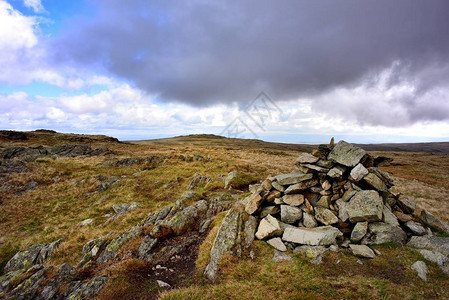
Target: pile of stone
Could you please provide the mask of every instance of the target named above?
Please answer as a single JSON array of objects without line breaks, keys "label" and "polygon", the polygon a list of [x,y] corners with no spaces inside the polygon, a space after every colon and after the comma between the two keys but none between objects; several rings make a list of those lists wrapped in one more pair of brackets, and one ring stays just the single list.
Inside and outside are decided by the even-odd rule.
[{"label": "pile of stone", "polygon": [[390,161],[384,158],[374,158],[362,149],[344,141],[334,145],[332,138],[330,145],[321,145],[312,154],[302,153],[296,160],[297,171],[270,177],[257,186],[251,186],[253,193],[243,201],[247,213],[257,218],[258,222],[255,238],[265,241],[279,251],[295,250],[300,251],[311,246],[327,246],[339,244],[344,247],[350,247],[354,255],[362,257],[373,258],[377,254],[366,245],[394,242],[393,243],[405,244],[411,237],[432,235],[432,229],[449,234],[449,226],[428,212],[417,207],[416,203],[402,195],[392,192],[393,180],[389,174],[379,169],[378,165]]}]

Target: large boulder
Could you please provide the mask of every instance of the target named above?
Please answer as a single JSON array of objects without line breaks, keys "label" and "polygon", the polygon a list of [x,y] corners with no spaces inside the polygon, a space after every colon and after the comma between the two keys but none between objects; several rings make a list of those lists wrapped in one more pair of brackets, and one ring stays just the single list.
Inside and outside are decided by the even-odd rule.
[{"label": "large boulder", "polygon": [[103,252],[101,253],[97,259],[97,262],[103,263],[116,258],[118,254],[118,252],[122,245],[129,241],[132,238],[139,236],[141,233],[141,228],[138,224],[136,226],[126,232],[122,234],[118,237],[110,241]]},{"label": "large boulder", "polygon": [[328,156],[328,159],[336,162],[342,165],[349,167],[354,167],[367,155],[366,151],[360,148],[348,143],[344,141],[339,141],[335,146]]},{"label": "large boulder", "polygon": [[218,276],[218,266],[219,260],[223,255],[227,255],[232,254],[235,249],[239,244],[240,233],[242,226],[243,222],[242,217],[242,213],[235,209],[231,209],[226,215],[222,222],[217,234],[210,252],[210,259],[209,263],[206,267],[204,274],[207,279],[211,281],[215,281]]},{"label": "large boulder", "polygon": [[408,241],[407,246],[416,248],[421,249],[425,249],[442,253],[444,255],[449,257],[449,237],[426,236],[414,236]]},{"label": "large boulder", "polygon": [[377,244],[392,243],[403,244],[406,242],[407,236],[405,232],[401,228],[401,227],[388,224],[381,222],[371,223],[368,226],[368,232],[362,240],[362,244]]},{"label": "large boulder", "polygon": [[336,243],[336,238],[343,235],[337,228],[330,226],[321,226],[323,227],[309,228],[294,228],[290,227],[286,228],[282,237],[284,241],[300,244],[316,246],[321,245],[331,245]]},{"label": "large boulder", "polygon": [[372,222],[382,221],[383,201],[377,191],[371,190],[363,190],[358,192],[353,196],[349,202],[348,209],[349,220],[353,223],[365,221]]}]

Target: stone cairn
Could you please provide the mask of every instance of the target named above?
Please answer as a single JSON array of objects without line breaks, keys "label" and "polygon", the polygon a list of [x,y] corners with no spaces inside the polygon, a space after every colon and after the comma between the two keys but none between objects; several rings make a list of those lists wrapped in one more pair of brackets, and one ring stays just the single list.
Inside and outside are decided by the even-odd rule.
[{"label": "stone cairn", "polygon": [[312,154],[302,153],[297,159],[295,164],[298,170],[291,173],[268,177],[259,185],[251,186],[252,194],[242,201],[246,212],[255,217],[258,221],[255,237],[266,242],[279,251],[293,250],[297,252],[315,250],[314,246],[329,246],[334,247],[338,244],[343,247],[350,247],[354,255],[373,259],[377,254],[366,245],[388,243],[404,244],[414,236],[432,236],[432,230],[449,233],[449,226],[428,212],[420,208],[411,200],[392,191],[393,180],[389,174],[381,170],[377,167],[392,160],[384,157],[374,158],[362,149],[342,140],[334,146],[333,138],[329,145],[320,145]]}]

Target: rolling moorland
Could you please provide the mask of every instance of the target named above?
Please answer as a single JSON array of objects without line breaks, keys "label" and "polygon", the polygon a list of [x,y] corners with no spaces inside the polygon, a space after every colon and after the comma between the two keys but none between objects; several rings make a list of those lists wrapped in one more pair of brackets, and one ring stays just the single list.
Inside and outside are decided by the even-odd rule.
[{"label": "rolling moorland", "polygon": [[[202,276],[209,259],[209,253],[228,205],[249,195],[249,185],[261,183],[266,177],[295,171],[295,159],[303,152],[311,152],[317,146],[262,142],[258,140],[231,139],[210,135],[193,135],[164,139],[127,142],[104,136],[61,134],[46,130],[24,132],[0,132],[0,152],[2,156],[0,167],[0,276],[6,274],[4,269],[8,262],[18,251],[39,243],[60,241],[51,258],[42,263],[47,271],[44,283],[51,280],[64,262],[77,267],[84,258],[83,245],[97,238],[113,239],[146,220],[148,216],[169,206],[176,206],[180,198],[185,205],[192,205],[202,198],[210,203],[216,200],[223,204],[214,214],[207,229],[184,232],[170,242],[183,244],[183,238],[191,240],[172,262],[161,260],[164,264],[139,259],[139,247],[144,240],[144,234],[135,234],[123,243],[114,258],[78,269],[77,278],[80,283],[90,282],[94,275],[108,277],[107,282],[95,297],[99,299],[123,298],[134,299],[199,299],[208,298],[221,299],[362,298],[385,299],[449,299],[449,279],[435,263],[425,261],[429,269],[427,281],[421,281],[410,267],[416,260],[425,260],[420,253],[411,248],[390,243],[372,247],[382,254],[372,259],[359,259],[342,248],[336,252],[329,251],[324,254],[322,263],[316,265],[300,253],[290,253],[294,261],[272,262],[273,248],[263,241],[254,241],[254,257],[239,259],[229,256],[220,260],[220,278],[212,284]],[[374,156],[390,157],[394,160],[379,168],[394,177],[395,191],[415,200],[419,205],[444,221],[449,222],[449,143],[358,145]],[[224,183],[227,175],[234,170],[237,175],[226,189]],[[170,288],[161,287],[156,280],[161,280],[169,284]],[[62,285],[57,287],[61,293],[70,287]],[[171,250],[173,245],[168,242],[164,246]],[[27,275],[22,273],[17,281]]]}]

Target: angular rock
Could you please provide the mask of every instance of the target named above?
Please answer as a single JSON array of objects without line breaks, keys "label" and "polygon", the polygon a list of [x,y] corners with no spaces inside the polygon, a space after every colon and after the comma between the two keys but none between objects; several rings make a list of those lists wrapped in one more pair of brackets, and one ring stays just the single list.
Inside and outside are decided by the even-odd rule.
[{"label": "angular rock", "polygon": [[325,225],[329,225],[338,223],[338,219],[332,211],[328,209],[318,206],[316,206],[315,209],[315,219],[319,222]]},{"label": "angular rock", "polygon": [[394,215],[388,207],[384,205],[383,210],[383,221],[388,224],[396,226],[399,226],[399,223],[396,216]]},{"label": "angular rock", "polygon": [[171,288],[171,285],[161,280],[156,280],[157,283],[159,287],[164,288]]},{"label": "angular rock", "polygon": [[301,166],[305,167],[314,171],[322,173],[327,173],[329,170],[329,168],[319,167],[321,166],[310,164],[302,164]]},{"label": "angular rock", "polygon": [[79,223],[80,226],[86,226],[91,224],[95,221],[93,219],[89,218],[90,219],[86,219]]},{"label": "angular rock", "polygon": [[329,196],[322,196],[322,198],[321,196],[319,200],[315,205],[316,207],[329,208],[329,207],[331,203],[331,197]]},{"label": "angular rock", "polygon": [[285,191],[285,187],[281,185],[276,181],[273,181],[272,183],[272,187],[277,190],[281,192],[284,192]]},{"label": "angular rock", "polygon": [[407,238],[406,234],[399,226],[395,226],[380,222],[375,223],[370,223],[368,226],[368,232],[362,240],[362,244],[378,244],[391,243],[395,243],[403,245]]},{"label": "angular rock", "polygon": [[198,187],[203,186],[209,183],[212,183],[212,181],[209,177],[196,173],[189,184],[187,188],[187,190],[192,190]]},{"label": "angular rock", "polygon": [[383,206],[383,200],[376,191],[370,190],[364,190],[358,192],[353,196],[349,202],[348,211],[349,219],[352,223],[364,221],[373,222],[380,221],[382,220]]},{"label": "angular rock", "polygon": [[369,172],[363,165],[359,163],[352,169],[350,173],[350,177],[355,181],[357,182],[364,178],[365,176],[369,174]]},{"label": "angular rock", "polygon": [[308,163],[312,164],[318,161],[319,159],[319,158],[312,155],[304,152],[300,154],[300,155],[296,160],[295,164],[299,164]]},{"label": "angular rock", "polygon": [[323,190],[327,190],[326,191],[330,189],[331,189],[332,185],[331,184],[328,180],[326,180],[322,183],[321,187],[322,185]]},{"label": "angular rock", "polygon": [[67,282],[72,281],[78,277],[79,275],[78,271],[72,266],[71,265],[67,263],[63,263],[60,267],[58,271],[58,276],[63,282]]},{"label": "angular rock", "polygon": [[34,299],[37,291],[40,285],[44,279],[45,274],[48,270],[48,268],[42,268],[20,284],[15,288],[11,291],[6,299]]},{"label": "angular rock", "polygon": [[413,213],[415,210],[417,205],[416,202],[403,195],[399,195],[397,203],[400,208],[407,214],[413,214]]},{"label": "angular rock", "polygon": [[415,209],[414,215],[422,222],[429,227],[437,230],[440,232],[444,233],[449,234],[449,225],[429,212],[423,209]]},{"label": "angular rock", "polygon": [[359,242],[366,234],[368,230],[368,222],[360,222],[356,224],[351,233],[351,241],[354,242]]},{"label": "angular rock", "polygon": [[370,173],[363,177],[364,182],[368,184],[369,186],[378,191],[387,191],[388,189],[386,185],[384,183],[379,177],[372,173]]},{"label": "angular rock", "polygon": [[302,210],[299,208],[288,205],[281,205],[281,221],[286,223],[288,224],[292,224],[298,221],[302,218]]},{"label": "angular rock", "polygon": [[247,213],[251,215],[252,214],[256,212],[260,205],[263,199],[260,194],[256,192],[246,198],[246,202],[245,209]]},{"label": "angular rock", "polygon": [[426,264],[422,261],[416,261],[413,265],[412,263],[411,269],[415,271],[417,273],[418,277],[422,279],[423,281],[427,281],[427,277],[428,269]]},{"label": "angular rock", "polygon": [[336,166],[334,167],[328,171],[327,176],[328,176],[335,179],[340,180],[343,178],[344,172],[347,170],[344,167],[340,166]]},{"label": "angular rock", "polygon": [[298,183],[312,179],[313,175],[311,174],[306,174],[299,172],[294,172],[287,174],[283,174],[275,176],[276,179],[279,184],[284,186],[285,185],[290,185]]},{"label": "angular rock", "polygon": [[427,230],[420,224],[416,222],[412,221],[409,221],[404,224],[414,235],[418,236],[422,236],[427,234]]},{"label": "angular rock", "polygon": [[338,217],[342,222],[346,222],[349,218],[348,209],[348,203],[343,201],[342,199],[338,199],[335,203],[338,207]]},{"label": "angular rock", "polygon": [[316,179],[311,179],[313,180],[306,181],[291,185],[285,190],[285,194],[296,194],[301,192],[305,190],[318,184],[318,180]]},{"label": "angular rock", "polygon": [[308,228],[286,228],[282,237],[282,240],[299,244],[303,244],[315,246],[322,245],[331,245],[336,243],[336,238],[343,235],[337,228],[330,226],[322,226],[324,227]]},{"label": "angular rock", "polygon": [[417,251],[427,260],[435,263],[441,267],[442,266],[448,265],[449,267],[449,258],[445,256],[441,253],[437,251],[433,251],[424,249],[421,249]]},{"label": "angular rock", "polygon": [[52,254],[59,244],[60,240],[47,244],[36,244],[16,253],[7,263],[4,268],[5,273],[8,273],[12,271],[16,271],[22,269],[26,269],[30,268],[33,264],[41,264],[48,260]]},{"label": "angular rock", "polygon": [[269,240],[267,240],[267,243],[273,247],[277,250],[284,252],[288,250],[287,249],[285,245],[282,241],[281,238],[277,237]]},{"label": "angular rock", "polygon": [[283,202],[291,206],[299,206],[304,203],[304,195],[300,194],[290,194],[288,195],[284,195],[282,198]]},{"label": "angular rock", "polygon": [[76,267],[80,268],[84,266],[89,263],[92,259],[96,258],[98,254],[102,251],[106,244],[107,244],[105,240],[101,239],[95,239],[90,241],[83,246],[82,256],[83,254],[83,256],[81,260]]},{"label": "angular rock", "polygon": [[367,155],[366,151],[362,149],[344,141],[339,141],[335,146],[328,156],[328,159],[348,167],[354,167]]},{"label": "angular rock", "polygon": [[278,206],[267,206],[263,208],[259,216],[262,218],[266,217],[268,215],[272,215],[276,214],[280,212],[280,207]]},{"label": "angular rock", "polygon": [[244,223],[244,236],[245,234],[244,243],[244,247],[245,249],[250,248],[253,242],[257,228],[258,223],[257,219],[253,216],[250,215],[246,221]]},{"label": "angular rock", "polygon": [[197,209],[193,206],[187,206],[176,213],[172,218],[161,223],[161,225],[167,225],[171,227],[175,235],[180,235],[188,231],[193,230],[196,224],[198,213]]},{"label": "angular rock", "polygon": [[344,193],[342,198],[340,199],[344,202],[349,202],[349,200],[358,192],[355,190],[349,190]]},{"label": "angular rock", "polygon": [[93,278],[89,281],[81,285],[72,292],[67,298],[70,299],[90,299],[97,295],[107,282],[109,277],[105,276],[98,276]]},{"label": "angular rock", "polygon": [[303,215],[303,225],[308,228],[313,228],[318,226],[318,224],[313,215],[307,212],[304,212]]},{"label": "angular rock", "polygon": [[376,256],[372,249],[365,245],[358,245],[350,244],[349,246],[354,256],[365,258],[373,258]]},{"label": "angular rock", "polygon": [[282,234],[282,230],[281,228],[278,220],[270,215],[269,215],[260,221],[258,229],[255,235],[257,239],[264,239],[272,237],[281,235]]}]

